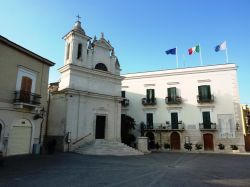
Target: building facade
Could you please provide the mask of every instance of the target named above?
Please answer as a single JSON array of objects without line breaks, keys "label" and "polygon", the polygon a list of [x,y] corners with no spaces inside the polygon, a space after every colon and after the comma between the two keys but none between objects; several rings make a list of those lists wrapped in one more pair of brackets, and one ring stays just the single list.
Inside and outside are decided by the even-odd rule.
[{"label": "building facade", "polygon": [[149,139],[149,145],[152,149],[157,142],[162,148],[165,144],[166,147],[170,146],[174,150],[184,150],[184,143],[201,144],[204,151],[219,151],[218,143],[225,145],[225,151],[231,150],[231,145],[236,145],[240,151],[245,151],[244,144],[243,131],[241,119],[240,103],[237,78],[237,66],[234,64],[224,64],[222,65],[216,65],[159,71],[125,74],[122,83],[122,113],[133,117],[136,121],[139,129],[140,124],[145,124],[144,133]]},{"label": "building facade", "polygon": [[2,36],[0,36],[0,93],[0,149],[3,153],[4,156],[8,156],[22,154],[27,154],[32,153],[34,145],[38,145],[42,144],[45,127],[47,103],[47,86],[48,82],[49,68],[54,65],[54,63],[24,48]]},{"label": "building facade", "polygon": [[71,31],[64,36],[65,44],[65,51],[64,66],[59,69],[61,77],[58,90],[51,92],[51,96],[48,131],[48,139],[57,141],[57,149],[65,151],[74,149],[74,147],[96,139],[113,140],[120,141],[120,121],[121,109],[120,98],[121,85],[120,66],[117,58],[114,53],[114,50],[109,41],[105,40],[103,32],[99,40],[94,36],[93,40],[87,35],[81,26],[81,22],[77,21]]}]

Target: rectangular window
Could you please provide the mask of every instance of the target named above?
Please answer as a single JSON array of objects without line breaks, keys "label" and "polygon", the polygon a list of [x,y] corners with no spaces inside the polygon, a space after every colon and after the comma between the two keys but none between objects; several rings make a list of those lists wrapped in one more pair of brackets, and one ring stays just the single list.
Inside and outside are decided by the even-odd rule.
[{"label": "rectangular window", "polygon": [[236,127],[234,125],[234,119],[232,114],[219,114],[217,115],[218,121],[218,126],[219,134],[221,138],[230,138],[235,137],[235,131]]},{"label": "rectangular window", "polygon": [[155,98],[155,94],[154,89],[147,89],[146,94],[147,101],[153,101]]},{"label": "rectangular window", "polygon": [[176,87],[170,87],[172,88],[168,88],[168,101],[172,101],[176,99],[177,94],[177,90]]},{"label": "rectangular window", "polygon": [[121,91],[121,96],[122,98],[126,98],[126,92],[125,91]]},{"label": "rectangular window", "polygon": [[82,44],[78,44],[77,58],[78,59],[80,59],[82,56]]},{"label": "rectangular window", "polygon": [[203,122],[205,130],[206,129],[212,128],[211,127],[211,121],[210,116],[210,112],[202,112]]},{"label": "rectangular window", "polygon": [[148,130],[149,129],[153,129],[153,113],[148,113],[147,112],[146,117],[147,122],[146,122]]},{"label": "rectangular window", "polygon": [[178,113],[176,112],[172,112],[171,115],[171,123],[172,129],[178,129]]},{"label": "rectangular window", "polygon": [[199,98],[201,100],[210,100],[211,98],[211,96],[210,85],[201,85],[203,86],[198,86]]},{"label": "rectangular window", "polygon": [[69,59],[70,49],[70,44],[68,42],[67,46],[66,59]]}]

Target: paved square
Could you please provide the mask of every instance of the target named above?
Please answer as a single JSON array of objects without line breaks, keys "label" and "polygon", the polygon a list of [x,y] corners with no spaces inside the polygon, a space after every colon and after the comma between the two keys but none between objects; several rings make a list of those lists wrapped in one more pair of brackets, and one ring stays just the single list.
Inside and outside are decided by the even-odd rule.
[{"label": "paved square", "polygon": [[143,156],[116,157],[112,156],[94,156],[82,155],[71,153],[59,153],[52,155],[34,155],[11,157],[6,159],[4,167],[0,167],[0,187],[9,186],[44,186],[48,187],[53,186],[125,186],[182,186],[250,186],[250,155],[208,154],[201,154],[166,152],[166,153],[154,153]]}]

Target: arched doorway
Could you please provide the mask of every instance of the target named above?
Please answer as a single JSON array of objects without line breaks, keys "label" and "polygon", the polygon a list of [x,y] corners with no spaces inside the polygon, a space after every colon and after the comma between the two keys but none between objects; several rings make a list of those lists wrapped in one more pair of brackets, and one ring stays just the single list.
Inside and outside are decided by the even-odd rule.
[{"label": "arched doorway", "polygon": [[205,151],[213,151],[214,149],[213,139],[213,135],[209,133],[205,133],[207,134],[203,134],[204,148]]},{"label": "arched doorway", "polygon": [[173,150],[180,150],[180,136],[178,132],[173,132],[170,137],[170,142],[172,151]]},{"label": "arched doorway", "polygon": [[30,152],[31,143],[32,131],[32,127],[31,123],[27,120],[25,119],[21,119],[13,122],[10,129],[8,143],[8,149],[7,154],[10,155],[29,154]]},{"label": "arched doorway", "polygon": [[154,149],[155,147],[155,138],[153,133],[151,132],[147,132],[146,135],[147,138],[148,136],[148,148],[150,149]]}]

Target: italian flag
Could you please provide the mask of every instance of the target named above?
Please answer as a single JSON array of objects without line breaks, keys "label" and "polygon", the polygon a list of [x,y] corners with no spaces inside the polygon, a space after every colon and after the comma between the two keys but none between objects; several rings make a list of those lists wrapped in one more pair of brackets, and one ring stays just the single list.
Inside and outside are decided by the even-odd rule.
[{"label": "italian flag", "polygon": [[199,53],[200,51],[200,47],[201,46],[197,45],[196,46],[188,49],[189,56],[190,55],[191,55],[196,52]]}]

